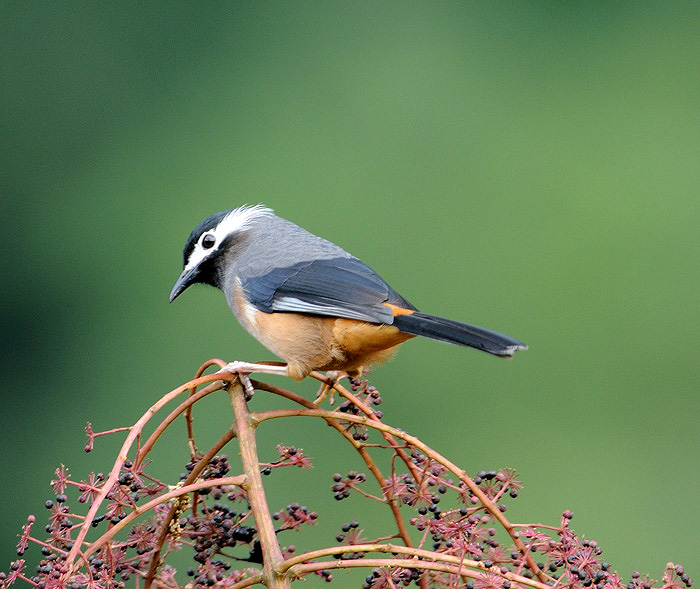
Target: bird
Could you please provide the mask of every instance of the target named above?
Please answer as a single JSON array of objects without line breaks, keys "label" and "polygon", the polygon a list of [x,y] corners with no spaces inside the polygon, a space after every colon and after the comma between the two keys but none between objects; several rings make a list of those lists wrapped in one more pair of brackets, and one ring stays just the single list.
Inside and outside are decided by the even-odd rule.
[{"label": "bird", "polygon": [[[277,356],[286,362],[283,373],[295,380],[301,380],[315,370],[356,377],[366,369],[391,357],[400,344],[416,336],[420,336],[477,349],[499,357],[511,357],[519,350],[527,350],[527,345],[512,337],[487,329],[421,312],[366,264],[337,245],[279,216],[263,205],[245,205],[211,215],[196,226],[186,241],[183,253],[183,270],[170,292],[170,303],[193,284],[200,283],[216,287],[222,291],[234,315],[246,331]],[[250,365],[234,362],[230,367],[250,372]]]}]

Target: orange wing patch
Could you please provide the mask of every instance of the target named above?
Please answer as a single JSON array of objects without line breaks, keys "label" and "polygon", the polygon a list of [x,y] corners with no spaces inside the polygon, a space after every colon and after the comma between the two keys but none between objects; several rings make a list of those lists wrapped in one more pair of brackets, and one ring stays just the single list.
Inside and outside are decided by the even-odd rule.
[{"label": "orange wing patch", "polygon": [[409,315],[415,313],[415,310],[405,309],[397,306],[386,302],[382,303],[382,304],[388,307],[392,310],[393,316],[402,315]]}]

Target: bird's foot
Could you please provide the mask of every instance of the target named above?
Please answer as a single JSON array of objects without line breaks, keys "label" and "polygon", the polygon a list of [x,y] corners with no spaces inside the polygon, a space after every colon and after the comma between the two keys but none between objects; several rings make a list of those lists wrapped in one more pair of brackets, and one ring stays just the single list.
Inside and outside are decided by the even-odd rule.
[{"label": "bird's foot", "polygon": [[247,401],[254,396],[254,390],[249,375],[253,373],[275,374],[287,376],[287,365],[277,365],[245,362],[239,361],[235,361],[228,364],[217,373],[232,373],[238,375],[245,389]]},{"label": "bird's foot", "polygon": [[350,376],[346,372],[342,371],[327,371],[325,375],[328,380],[322,383],[313,404],[319,404],[327,398],[325,397],[329,397],[329,404],[333,406],[335,391],[334,386],[341,378]]}]

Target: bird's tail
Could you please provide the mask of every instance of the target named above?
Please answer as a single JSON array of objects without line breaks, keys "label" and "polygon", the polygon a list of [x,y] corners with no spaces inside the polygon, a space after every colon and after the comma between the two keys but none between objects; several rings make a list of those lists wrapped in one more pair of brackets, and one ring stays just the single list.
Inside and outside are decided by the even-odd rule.
[{"label": "bird's tail", "polygon": [[527,345],[509,336],[483,328],[439,317],[417,312],[395,315],[393,325],[405,333],[422,336],[450,343],[472,347],[502,357],[512,357],[517,350],[527,349]]}]

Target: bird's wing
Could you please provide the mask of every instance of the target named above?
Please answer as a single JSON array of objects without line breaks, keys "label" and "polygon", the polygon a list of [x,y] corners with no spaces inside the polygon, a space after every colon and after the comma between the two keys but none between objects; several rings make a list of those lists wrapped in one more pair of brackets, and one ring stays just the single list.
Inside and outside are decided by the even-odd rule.
[{"label": "bird's wing", "polygon": [[416,309],[395,291],[369,267],[353,256],[300,262],[290,266],[276,268],[266,274],[242,280],[242,285],[251,304],[263,312],[292,312],[355,319],[376,323],[392,324],[395,307],[411,311]]}]

